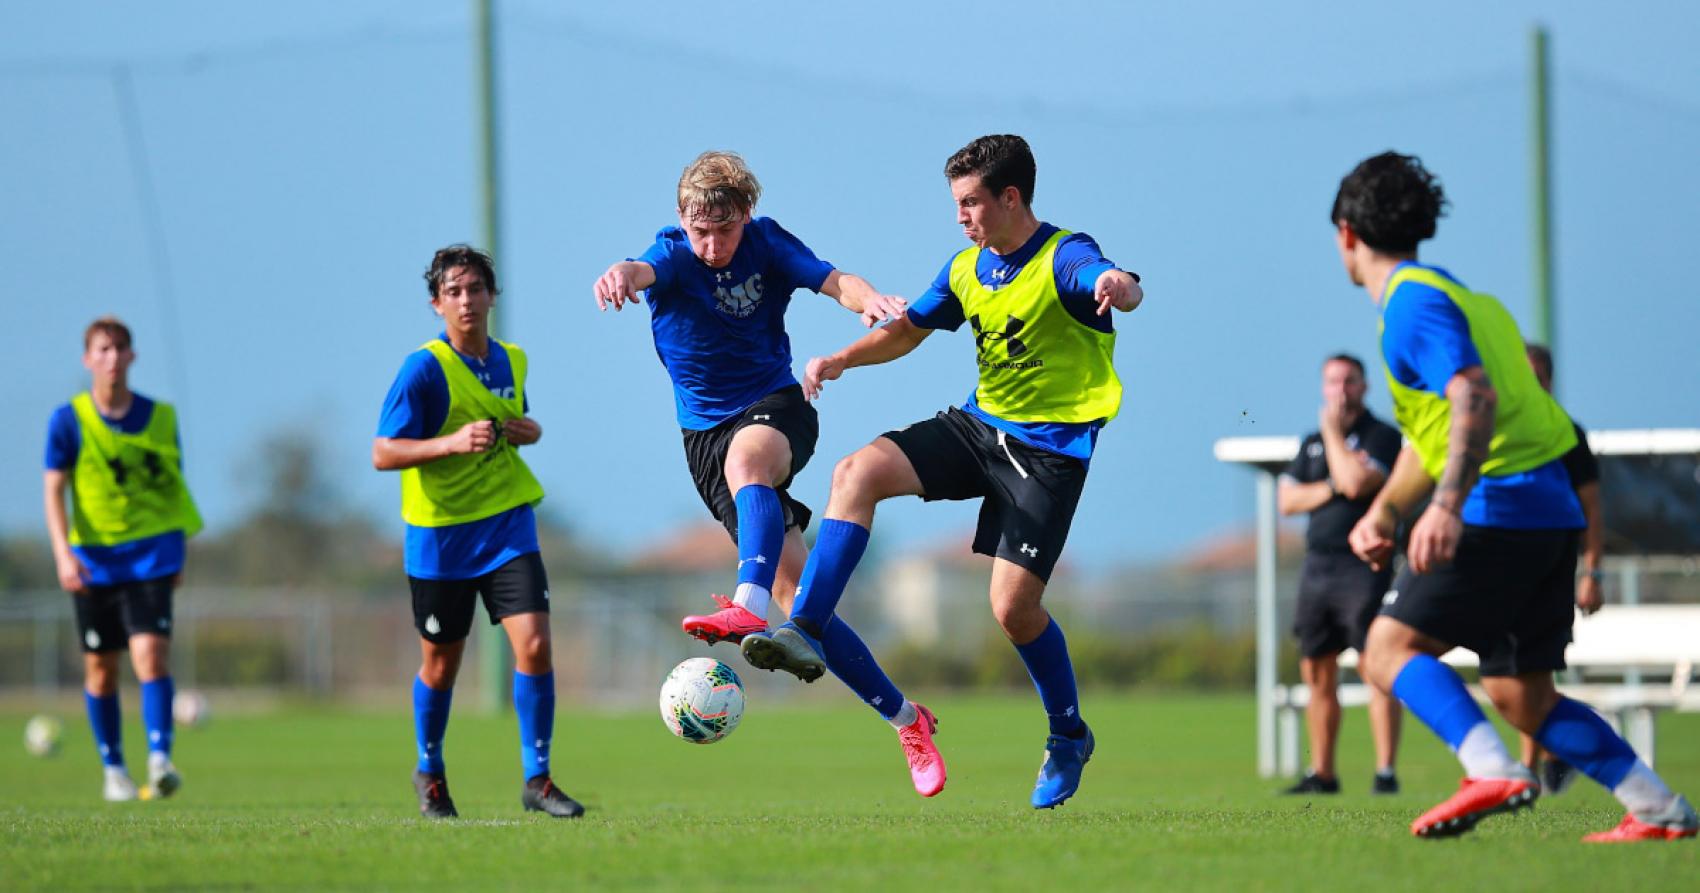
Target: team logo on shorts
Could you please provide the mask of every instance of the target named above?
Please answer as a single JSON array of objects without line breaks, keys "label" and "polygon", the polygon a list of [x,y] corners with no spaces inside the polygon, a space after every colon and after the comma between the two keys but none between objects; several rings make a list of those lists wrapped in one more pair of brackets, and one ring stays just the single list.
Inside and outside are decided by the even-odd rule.
[{"label": "team logo on shorts", "polygon": [[1397,600],[1399,594],[1398,590],[1394,589],[1387,592],[1382,599],[1382,604],[1385,606],[1393,605]]}]

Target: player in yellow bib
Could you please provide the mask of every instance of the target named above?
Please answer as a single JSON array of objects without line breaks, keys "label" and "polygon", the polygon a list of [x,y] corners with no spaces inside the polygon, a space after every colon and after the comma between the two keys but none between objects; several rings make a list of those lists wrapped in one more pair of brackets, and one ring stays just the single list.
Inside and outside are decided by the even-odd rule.
[{"label": "player in yellow bib", "polygon": [[[976,387],[963,406],[882,436],[836,465],[821,533],[803,574],[790,622],[771,633],[747,637],[742,647],[751,664],[813,679],[823,672],[820,642],[834,637],[836,604],[865,548],[876,505],[885,499],[913,495],[928,500],[983,500],[973,550],[993,557],[990,599],[995,618],[1026,664],[1050,721],[1046,757],[1030,799],[1035,809],[1056,807],[1075,793],[1095,742],[1080,714],[1076,684],[1063,633],[1042,604],[1044,589],[1066,540],[1098,433],[1119,411],[1122,388],[1112,364],[1115,336],[1108,310],[1132,311],[1143,300],[1138,278],[1105,259],[1091,238],[1041,222],[1031,209],[1037,164],[1020,136],[998,135],[978,138],[949,158],[945,171],[969,247],[955,254],[926,293],[900,318],[835,354],[810,360],[802,386],[811,399],[847,369],[892,361],[909,353],[935,329],[972,328],[979,374]],[[889,696],[917,790],[930,797],[945,785],[945,768],[932,739],[936,718],[891,688]]]},{"label": "player in yellow bib", "polygon": [[480,596],[492,623],[503,626],[514,652],[513,700],[519,724],[523,772],[522,806],[557,817],[579,817],[583,806],[554,786],[548,769],[555,703],[547,580],[538,545],[533,507],[544,491],[518,452],[539,441],[542,427],[528,416],[527,359],[522,349],[489,337],[489,315],[499,290],[490,257],[463,244],[438,250],[425,275],[434,312],[444,321],[444,332],[407,357],[386,399],[372,453],[376,469],[401,471],[402,514],[406,527],[404,558],[410,584],[415,625],[421,639],[422,665],[412,687],[419,760],[413,778],[422,816],[448,819],[458,814],[448,791],[442,750],[454,684]]},{"label": "player in yellow bib", "polygon": [[1586,524],[1562,458],[1577,443],[1573,423],[1537,380],[1514,319],[1494,297],[1472,290],[1447,270],[1417,261],[1418,244],[1433,236],[1446,199],[1437,179],[1414,157],[1388,152],[1362,161],[1341,183],[1330,215],[1345,271],[1381,307],[1381,345],[1397,421],[1407,440],[1385,485],[1348,537],[1354,553],[1377,568],[1390,563],[1399,522],[1411,519],[1407,570],[1396,579],[1368,633],[1361,668],[1367,682],[1397,698],[1455,752],[1466,774],[1458,793],[1416,818],[1410,830],[1422,838],[1465,834],[1485,817],[1530,806],[1540,791],[1530,770],[1514,759],[1456,672],[1437,659],[1456,644],[1479,654],[1482,687],[1506,721],[1611,791],[1630,812],[1617,828],[1584,839],[1601,842],[1692,837],[1700,827],[1700,819],[1596,712],[1556,691],[1552,673],[1563,669],[1574,613],[1577,533]]},{"label": "player in yellow bib", "polygon": [[[169,669],[173,595],[184,565],[186,539],[201,529],[201,519],[184,481],[175,408],[129,390],[128,371],[136,357],[129,328],[114,317],[103,317],[86,328],[83,363],[91,375],[91,387],[57,409],[50,420],[45,466],[45,513],[60,585],[72,595],[84,657],[86,708],[105,770],[104,797],[111,801],[170,796],[182,781],[172,761],[174,684]],[[128,647],[141,690],[142,712],[149,748],[147,786],[138,791],[123,762],[118,685],[119,653]],[[66,490],[70,494],[71,514],[66,514]]]}]

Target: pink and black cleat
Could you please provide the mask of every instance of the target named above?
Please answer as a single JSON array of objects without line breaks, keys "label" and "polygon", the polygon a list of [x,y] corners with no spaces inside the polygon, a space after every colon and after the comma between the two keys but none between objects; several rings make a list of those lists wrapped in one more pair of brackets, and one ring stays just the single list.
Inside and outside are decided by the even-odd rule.
[{"label": "pink and black cleat", "polygon": [[716,594],[711,596],[720,609],[708,615],[694,615],[685,617],[681,623],[684,632],[711,645],[723,641],[740,643],[747,634],[765,631],[767,627],[765,619],[737,604],[724,595]]},{"label": "pink and black cleat", "polygon": [[917,715],[915,722],[898,730],[899,738],[908,764],[915,789],[923,797],[933,797],[942,791],[946,782],[946,767],[932,739],[938,724],[936,716],[928,709],[917,703],[915,707]]}]

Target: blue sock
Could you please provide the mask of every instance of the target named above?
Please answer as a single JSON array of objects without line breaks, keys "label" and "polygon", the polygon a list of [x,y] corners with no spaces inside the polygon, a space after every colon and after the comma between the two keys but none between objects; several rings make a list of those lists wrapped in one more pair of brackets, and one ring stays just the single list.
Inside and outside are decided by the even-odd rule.
[{"label": "blue sock", "polygon": [[777,493],[772,487],[751,483],[741,488],[734,496],[738,515],[739,583],[752,583],[767,591],[772,589],[785,536],[784,511]]},{"label": "blue sock", "polygon": [[824,519],[820,533],[802,574],[791,617],[806,633],[821,639],[851,575],[865,550],[869,539],[869,529],[851,522],[834,519]]},{"label": "blue sock", "polygon": [[121,713],[118,693],[102,696],[92,695],[85,690],[85,703],[93,734],[103,765],[110,767],[123,767],[124,763],[121,741]]},{"label": "blue sock", "polygon": [[168,675],[141,684],[141,706],[149,751],[170,755],[173,743],[173,713],[172,708],[175,691],[173,679]]},{"label": "blue sock", "polygon": [[513,677],[513,701],[518,719],[522,761],[526,781],[549,772],[549,760],[556,700],[554,675],[552,671],[534,676],[516,670]]},{"label": "blue sock", "polygon": [[1409,660],[1396,677],[1392,693],[1456,752],[1472,728],[1487,721],[1485,715],[1472,698],[1460,676],[1435,657],[1419,654]]},{"label": "blue sock", "polygon": [[1566,697],[1561,697],[1535,736],[1544,747],[1611,791],[1618,786],[1637,762],[1637,757],[1630,745],[1601,717],[1585,705]]},{"label": "blue sock", "polygon": [[830,617],[820,644],[823,658],[828,668],[856,694],[888,720],[895,718],[905,701],[904,696],[879,666],[865,644],[854,631],[842,618]]},{"label": "blue sock", "polygon": [[438,690],[429,686],[416,676],[413,685],[413,701],[417,742],[419,757],[417,768],[420,772],[442,775],[445,771],[442,750],[452,700],[453,688]]},{"label": "blue sock", "polygon": [[1085,726],[1079,714],[1077,685],[1064,634],[1053,618],[1044,631],[1035,639],[1027,644],[1015,646],[1026,666],[1048,716],[1051,734],[1072,737],[1083,736]]}]

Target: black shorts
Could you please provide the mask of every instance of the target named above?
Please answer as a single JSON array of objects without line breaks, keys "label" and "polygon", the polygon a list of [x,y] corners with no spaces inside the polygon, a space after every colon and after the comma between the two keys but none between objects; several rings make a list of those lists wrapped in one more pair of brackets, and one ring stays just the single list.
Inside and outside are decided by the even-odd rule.
[{"label": "black shorts", "polygon": [[1299,640],[1301,656],[1314,658],[1337,654],[1349,647],[1363,651],[1368,627],[1380,610],[1382,599],[1388,590],[1392,579],[1391,568],[1375,571],[1351,553],[1307,552],[1301,571],[1293,631]]},{"label": "black shorts", "polygon": [[482,595],[491,624],[499,624],[504,617],[533,612],[549,613],[548,584],[540,553],[532,552],[515,558],[490,573],[475,578],[459,580],[438,580],[409,577],[415,626],[422,638],[437,644],[448,644],[464,640],[470,632],[477,599]]},{"label": "black shorts", "polygon": [[1506,676],[1565,669],[1564,650],[1572,635],[1578,532],[1566,530],[1513,530],[1466,526],[1452,563],[1426,574],[1400,573],[1380,612],[1444,643],[1461,646],[1479,654],[1482,676]]},{"label": "black shorts", "polygon": [[91,586],[83,593],[72,596],[79,637],[83,651],[90,653],[121,651],[127,648],[130,635],[151,634],[169,637],[171,631],[174,575],[107,586]]},{"label": "black shorts", "polygon": [[983,499],[972,550],[1006,560],[1028,569],[1047,583],[1063,548],[1084,484],[1088,467],[1081,460],[1032,447],[955,407],[930,419],[882,435],[894,442],[910,461],[922,485],[925,501]]},{"label": "black shorts", "polygon": [[779,431],[789,442],[791,461],[789,473],[776,487],[785,515],[785,528],[806,529],[813,512],[791,496],[786,488],[812,457],[819,434],[818,413],[804,397],[801,386],[793,385],[772,392],[741,413],[707,430],[683,430],[683,444],[691,476],[701,499],[711,513],[728,531],[736,543],[738,536],[738,521],[734,494],[730,492],[724,471],[730,445],[737,432],[750,425],[763,425]]}]

